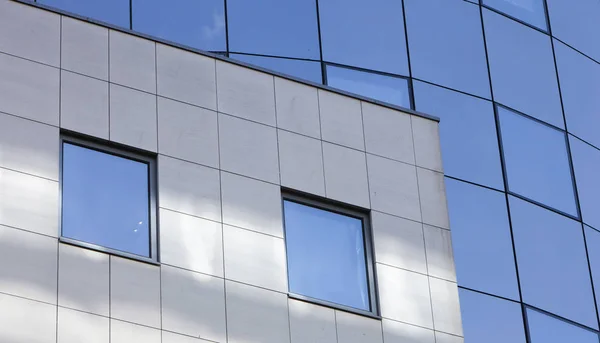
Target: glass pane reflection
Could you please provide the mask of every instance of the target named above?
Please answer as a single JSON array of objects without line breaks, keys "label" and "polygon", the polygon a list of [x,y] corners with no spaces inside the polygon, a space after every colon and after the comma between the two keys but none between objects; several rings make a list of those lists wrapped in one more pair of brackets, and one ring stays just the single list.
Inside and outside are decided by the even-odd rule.
[{"label": "glass pane reflection", "polygon": [[271,57],[238,54],[230,53],[230,58],[248,63],[278,72],[303,79],[322,84],[322,71],[320,62]]},{"label": "glass pane reflection", "polygon": [[294,293],[363,310],[370,311],[370,304],[367,280],[362,220],[347,216],[285,200],[284,205],[285,228],[289,281],[289,290]]},{"label": "glass pane reflection", "polygon": [[544,0],[482,0],[483,4],[487,5],[497,10],[543,30],[547,30],[546,15],[544,3]]},{"label": "glass pane reflection", "polygon": [[62,236],[73,239],[150,258],[149,205],[149,168],[147,164],[67,143],[63,143],[62,194]]},{"label": "glass pane reflection", "polygon": [[591,331],[576,326],[556,318],[551,317],[538,311],[528,308],[526,312],[530,338],[531,343],[564,343],[568,342],[579,343],[598,343],[598,335]]}]

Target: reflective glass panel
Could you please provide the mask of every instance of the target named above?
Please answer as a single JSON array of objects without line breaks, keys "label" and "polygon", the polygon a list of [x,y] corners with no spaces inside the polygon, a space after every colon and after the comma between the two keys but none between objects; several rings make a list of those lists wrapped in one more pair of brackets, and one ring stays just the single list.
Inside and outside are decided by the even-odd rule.
[{"label": "reflective glass panel", "polygon": [[271,57],[237,54],[230,54],[230,58],[248,63],[288,75],[311,81],[317,83],[322,84],[322,71],[320,62]]},{"label": "reflective glass panel", "polygon": [[544,0],[482,0],[482,3],[497,10],[520,20],[545,31],[547,30],[546,15],[544,3]]},{"label": "reflective glass panel", "polygon": [[454,253],[458,283],[461,286],[517,300],[519,296],[513,249],[506,205],[506,199],[503,193],[472,185],[467,183],[446,178],[446,187]]},{"label": "reflective glass panel", "polygon": [[585,231],[587,251],[589,260],[596,299],[599,306],[600,304],[600,232],[591,228],[590,226],[584,225]]},{"label": "reflective glass panel", "polygon": [[134,30],[177,43],[199,49],[211,51],[226,51],[224,4],[222,0],[132,0],[132,25]]},{"label": "reflective glass panel", "polygon": [[564,125],[552,48],[550,38],[545,34],[487,9],[483,9],[485,32],[494,97],[495,101],[554,125],[563,129]]},{"label": "reflective glass panel", "polygon": [[600,2],[596,0],[547,0],[550,23],[553,36],[558,38],[598,61],[600,61],[600,29],[600,22],[598,19],[600,16]]},{"label": "reflective glass panel", "polygon": [[561,88],[566,119],[569,131],[577,136],[600,148],[600,135],[598,135],[598,127],[600,127],[600,96],[598,96],[600,88],[600,65],[556,40],[554,42],[557,65]]},{"label": "reflective glass panel", "polygon": [[596,314],[584,241],[582,224],[566,217],[523,200],[510,196],[509,198],[511,219],[523,301],[528,304],[588,326],[597,328]]},{"label": "reflective glass panel", "polygon": [[528,308],[526,312],[530,338],[531,343],[563,343],[567,342],[580,343],[598,343],[598,336],[594,332],[579,327],[559,319],[547,315],[535,310]]},{"label": "reflective glass panel", "polygon": [[479,8],[463,1],[433,0],[405,0],[407,28],[411,60],[412,75],[417,78],[486,98],[490,98],[490,91],[488,73]]},{"label": "reflective glass panel", "polygon": [[576,206],[568,155],[566,146],[565,133],[498,106],[503,149],[509,190],[526,197],[574,216],[578,216]]},{"label": "reflective glass panel", "polygon": [[88,0],[84,1],[80,0],[37,0],[38,3],[54,7],[86,17],[129,29],[130,27],[130,11],[129,0]]},{"label": "reflective glass panel", "polygon": [[147,257],[150,255],[149,196],[149,168],[147,164],[67,143],[63,143],[62,195],[62,236],[76,240]]},{"label": "reflective glass panel", "polygon": [[403,16],[402,1],[394,0],[318,0],[323,54],[323,60],[368,69],[408,76],[408,64]]},{"label": "reflective glass panel", "polygon": [[313,298],[368,311],[370,310],[370,303],[366,267],[362,220],[290,201],[284,200],[285,229],[288,267],[289,288],[290,292]]},{"label": "reflective glass panel", "polygon": [[362,71],[328,65],[326,69],[327,77],[327,84],[332,87],[399,106],[407,108],[411,108],[408,80],[400,77],[394,77]]},{"label": "reflective glass panel", "polygon": [[582,220],[586,223],[596,228],[600,229],[600,180],[599,176],[600,166],[600,150],[589,145],[572,136],[569,136],[570,145],[575,175],[578,191],[580,206],[582,214]]},{"label": "reflective glass panel", "polygon": [[521,306],[521,304],[463,289],[459,289],[460,303],[465,343],[526,343]]},{"label": "reflective glass panel", "polygon": [[443,162],[445,174],[451,176],[502,190],[504,187],[493,106],[491,102],[459,93],[418,81],[413,81],[416,110],[441,118],[439,126]]},{"label": "reflective glass panel", "polygon": [[248,53],[314,59],[320,58],[317,16],[317,6],[315,0],[260,0],[256,1],[240,0],[227,0],[229,45],[230,51]]}]

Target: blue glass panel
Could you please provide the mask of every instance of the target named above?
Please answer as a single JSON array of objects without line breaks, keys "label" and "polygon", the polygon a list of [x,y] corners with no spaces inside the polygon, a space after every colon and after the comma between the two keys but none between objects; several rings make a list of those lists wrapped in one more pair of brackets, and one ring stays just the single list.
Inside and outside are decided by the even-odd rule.
[{"label": "blue glass panel", "polygon": [[321,84],[322,82],[322,74],[321,63],[319,62],[281,58],[258,56],[238,54],[230,54],[231,58],[285,74]]},{"label": "blue glass panel", "polygon": [[600,2],[596,0],[547,0],[547,3],[551,27],[553,36],[558,38],[598,61],[600,61],[600,29]]},{"label": "blue glass panel", "polygon": [[417,78],[487,98],[491,97],[486,57],[479,8],[463,1],[433,0],[405,0],[407,28],[411,61],[412,75]]},{"label": "blue glass panel", "polygon": [[451,176],[502,190],[504,187],[496,129],[493,106],[491,102],[480,99],[418,81],[413,81],[415,104],[417,110],[440,118],[440,136],[443,162],[445,174]]},{"label": "blue glass panel", "polygon": [[529,24],[545,31],[547,30],[546,15],[544,3],[544,0],[482,0],[482,3],[511,16]]},{"label": "blue glass panel", "polygon": [[316,59],[320,58],[317,16],[317,6],[315,0],[260,0],[256,1],[240,0],[227,0],[229,45],[230,51],[259,54],[301,58]]},{"label": "blue glass panel", "polygon": [[80,0],[37,0],[38,3],[54,7],[86,17],[129,29],[130,25],[130,11],[129,0],[88,0],[84,1]]},{"label": "blue glass panel", "polygon": [[493,91],[495,101],[554,125],[563,129],[564,124],[552,48],[550,39],[547,35],[487,9],[483,9],[483,14]]},{"label": "blue glass panel", "polygon": [[394,0],[319,0],[320,27],[324,60],[357,67],[408,76],[408,64],[403,16],[402,1]]},{"label": "blue glass panel", "polygon": [[370,311],[370,305],[367,281],[362,220],[323,210],[289,201],[284,201],[285,228],[289,281],[289,290],[294,293],[355,308]]},{"label": "blue glass panel", "polygon": [[526,313],[529,330],[530,340],[531,343],[564,343],[568,342],[579,343],[597,343],[599,342],[597,334],[589,330],[584,329],[561,320],[547,315],[535,310],[528,308]]},{"label": "blue glass panel", "polygon": [[599,306],[600,304],[600,232],[595,230],[588,226],[584,224],[585,230],[586,244],[591,271],[594,290],[596,297],[596,301]]},{"label": "blue glass panel", "polygon": [[329,86],[384,102],[407,108],[411,108],[408,80],[400,77],[394,77],[362,71],[328,65],[326,69],[327,79],[327,83]]},{"label": "blue glass panel", "polygon": [[600,127],[600,96],[598,96],[600,88],[600,65],[556,40],[554,40],[556,59],[559,76],[568,131],[600,148],[600,135],[598,135],[598,127]]},{"label": "blue glass panel", "polygon": [[566,146],[565,133],[500,107],[498,107],[498,112],[500,123],[504,156],[509,190],[516,193],[574,216],[578,216],[576,206],[568,155]]},{"label": "blue glass panel", "polygon": [[569,139],[575,175],[577,186],[582,218],[584,222],[596,228],[600,229],[600,179],[598,174],[600,170],[600,150],[593,147],[570,135]]},{"label": "blue glass panel", "polygon": [[134,30],[195,48],[210,51],[226,51],[224,4],[222,0],[132,0],[132,26]]},{"label": "blue glass panel", "polygon": [[518,300],[519,296],[513,249],[506,205],[506,199],[503,193],[494,191],[451,179],[446,178],[446,187],[457,277],[458,285],[512,299]]},{"label": "blue glass panel", "polygon": [[148,171],[147,164],[66,143],[63,146],[62,193],[62,236],[81,241],[138,255],[149,257],[150,253]]},{"label": "blue glass panel", "polygon": [[597,328],[597,320],[584,241],[582,224],[566,217],[520,199],[509,196],[510,210],[523,302],[593,328]]},{"label": "blue glass panel", "polygon": [[526,343],[521,306],[520,304],[491,296],[482,294],[467,290],[459,289],[460,302],[465,343]]}]

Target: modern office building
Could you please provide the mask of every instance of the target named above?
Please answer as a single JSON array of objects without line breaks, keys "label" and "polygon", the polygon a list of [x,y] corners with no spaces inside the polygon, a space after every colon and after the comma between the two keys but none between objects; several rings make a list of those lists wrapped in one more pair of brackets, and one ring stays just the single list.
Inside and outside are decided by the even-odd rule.
[{"label": "modern office building", "polygon": [[[218,342],[459,343],[485,343],[598,342],[600,329],[596,293],[600,287],[600,183],[595,175],[600,163],[600,0],[109,0],[24,2],[0,0],[0,257],[0,342],[161,342]],[[120,230],[125,220],[134,222],[133,233]],[[114,228],[107,237],[93,234],[106,227]],[[126,186],[133,191],[116,196]]]}]

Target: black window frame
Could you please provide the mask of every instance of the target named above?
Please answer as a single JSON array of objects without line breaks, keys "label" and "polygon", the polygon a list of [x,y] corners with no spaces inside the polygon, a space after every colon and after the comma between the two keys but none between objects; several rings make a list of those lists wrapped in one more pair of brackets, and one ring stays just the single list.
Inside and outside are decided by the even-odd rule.
[{"label": "black window frame", "polygon": [[[158,192],[157,177],[157,163],[156,155],[131,147],[116,143],[63,130],[60,135],[59,146],[59,242],[130,259],[157,265],[159,265],[159,245],[157,197]],[[65,143],[107,154],[146,164],[148,167],[148,181],[149,247],[150,256],[148,257],[108,247],[63,236],[63,149]]]},{"label": "black window frame", "polygon": [[[282,216],[283,220],[284,246],[286,253],[286,269],[288,285],[288,298],[311,303],[346,312],[357,314],[376,319],[381,319],[378,292],[378,287],[376,271],[376,263],[374,255],[374,250],[370,210],[330,199],[324,198],[314,195],[283,188],[281,191]],[[289,277],[290,273],[288,264],[287,243],[285,213],[284,201],[287,201],[357,219],[361,220],[362,224],[363,238],[363,243],[365,254],[365,263],[370,310],[364,310],[341,304],[296,293],[289,290]]]}]

